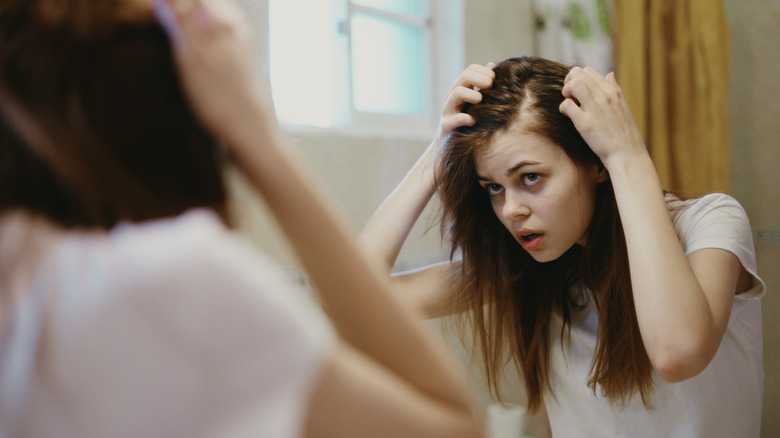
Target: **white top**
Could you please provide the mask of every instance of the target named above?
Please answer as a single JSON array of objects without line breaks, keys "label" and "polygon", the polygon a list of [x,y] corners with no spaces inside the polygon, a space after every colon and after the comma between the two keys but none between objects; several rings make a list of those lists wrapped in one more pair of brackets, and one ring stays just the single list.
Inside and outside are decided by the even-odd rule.
[{"label": "white top", "polygon": [[[23,276],[17,268],[11,278],[2,277],[4,288],[10,284],[17,299],[11,313],[3,308],[0,336],[0,430],[0,436],[141,437],[300,437],[310,391],[336,336],[320,311],[264,255],[224,227],[210,210],[194,210],[175,218],[134,225],[121,224],[109,232],[61,231],[39,222],[31,231],[29,217],[5,217],[0,222],[0,235],[6,243],[14,241],[28,253],[34,248],[36,265]],[[0,259],[4,274],[14,256],[5,245]]]},{"label": "white top", "polygon": [[668,383],[654,375],[653,410],[646,410],[639,396],[635,396],[625,408],[612,404],[604,397],[596,396],[587,384],[595,347],[598,317],[592,302],[584,311],[572,313],[571,341],[562,346],[560,338],[562,319],[557,316],[550,332],[555,335],[551,350],[551,388],[555,398],[545,393],[545,402],[553,434],[556,438],[577,437],[666,437],[739,438],[760,437],[763,388],[761,313],[760,299],[765,292],[765,283],[757,276],[755,253],[748,219],[742,207],[732,197],[717,193],[686,202],[685,210],[670,213],[676,230],[686,254],[705,248],[720,248],[734,253],[753,278],[753,288],[736,296],[726,332],[716,354],[707,368],[695,377],[678,383]]}]

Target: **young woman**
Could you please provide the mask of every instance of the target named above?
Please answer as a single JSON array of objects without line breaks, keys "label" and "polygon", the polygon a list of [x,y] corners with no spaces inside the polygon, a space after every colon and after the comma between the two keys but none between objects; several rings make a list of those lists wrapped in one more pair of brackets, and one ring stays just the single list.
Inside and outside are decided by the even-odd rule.
[{"label": "young woman", "polygon": [[[371,269],[354,246],[354,237],[280,138],[266,91],[260,82],[248,29],[235,5],[227,0],[159,0],[153,4],[171,39],[157,22],[150,2],[130,0],[6,0],[0,3],[0,424],[0,436],[165,437],[483,437],[478,408],[464,373],[437,339],[419,328],[416,314],[393,297],[386,281]],[[227,144],[227,152],[263,195],[328,306],[336,330],[280,274],[271,262],[230,227],[216,138]]]},{"label": "young woman", "polygon": [[524,380],[531,412],[545,405],[553,436],[689,436],[726,437],[759,436],[763,380],[760,301],[766,287],[757,275],[751,231],[744,210],[726,194],[711,194],[691,201],[665,195],[640,134],[612,73],[605,78],[591,68],[571,68],[536,57],[508,58],[494,68],[474,65],[465,70],[449,95],[436,141],[371,219],[358,241],[388,276],[409,229],[435,191],[441,196],[444,229],[451,242],[451,261],[391,277],[407,290],[407,299],[432,316],[454,312],[473,332],[474,350],[483,360],[489,387],[500,397],[497,374],[507,360],[513,360]]}]

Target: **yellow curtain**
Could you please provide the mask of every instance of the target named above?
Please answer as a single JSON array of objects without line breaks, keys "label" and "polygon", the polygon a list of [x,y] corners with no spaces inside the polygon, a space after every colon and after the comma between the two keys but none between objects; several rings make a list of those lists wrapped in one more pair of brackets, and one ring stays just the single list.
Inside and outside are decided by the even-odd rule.
[{"label": "yellow curtain", "polygon": [[696,196],[713,191],[727,192],[729,188],[729,134],[727,101],[730,60],[730,39],[725,6],[722,1],[704,0],[615,0],[616,23],[615,48],[616,75],[644,136],[664,187],[689,196]]}]

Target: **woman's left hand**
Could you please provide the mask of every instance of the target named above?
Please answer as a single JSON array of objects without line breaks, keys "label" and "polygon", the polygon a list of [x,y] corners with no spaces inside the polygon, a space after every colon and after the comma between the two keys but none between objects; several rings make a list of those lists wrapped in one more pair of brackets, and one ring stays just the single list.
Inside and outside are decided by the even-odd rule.
[{"label": "woman's left hand", "polygon": [[705,248],[686,255],[670,217],[660,181],[639,130],[613,74],[603,77],[593,69],[574,67],[566,77],[563,89],[564,102],[560,106],[560,111],[571,119],[577,129],[608,170],[625,237],[634,306],[643,344],[655,371],[665,381],[676,382],[693,377],[706,368],[718,350],[727,327],[737,285],[743,269],[737,256],[721,249]]},{"label": "woman's left hand", "polygon": [[629,159],[636,154],[648,154],[641,134],[625,99],[622,90],[616,81],[614,73],[608,74],[606,78],[591,67],[573,67],[566,77],[562,91],[565,99],[560,106],[560,111],[571,119],[582,137],[599,157],[608,170],[610,163],[616,159]]}]

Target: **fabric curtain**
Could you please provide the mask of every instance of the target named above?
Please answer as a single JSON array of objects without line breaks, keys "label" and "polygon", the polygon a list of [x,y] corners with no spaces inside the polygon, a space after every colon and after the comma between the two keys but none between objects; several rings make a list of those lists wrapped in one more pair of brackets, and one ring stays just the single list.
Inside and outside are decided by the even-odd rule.
[{"label": "fabric curtain", "polygon": [[729,133],[727,99],[730,63],[730,39],[725,5],[722,1],[702,0],[615,0],[616,23],[615,48],[616,75],[644,136],[664,187],[687,196],[696,196],[713,191],[729,192]]}]

